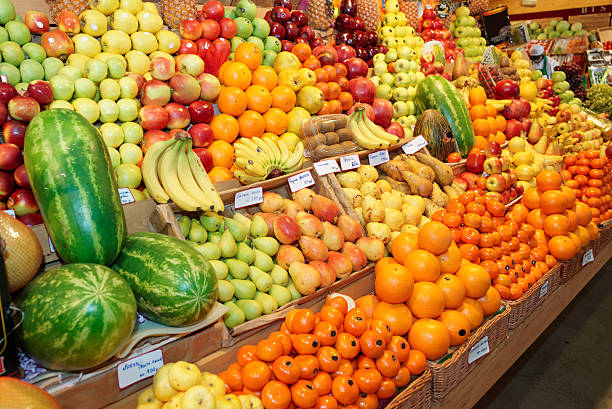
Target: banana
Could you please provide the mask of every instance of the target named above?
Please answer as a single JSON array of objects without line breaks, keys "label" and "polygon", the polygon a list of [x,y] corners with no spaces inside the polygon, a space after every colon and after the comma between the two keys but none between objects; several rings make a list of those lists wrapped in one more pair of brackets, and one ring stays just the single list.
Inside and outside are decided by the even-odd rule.
[{"label": "banana", "polygon": [[253,176],[258,176],[265,179],[267,173],[265,169],[258,164],[255,163],[251,160],[244,157],[240,157],[235,159],[234,163],[236,168],[244,170],[247,173]]},{"label": "banana", "polygon": [[[241,142],[251,150],[254,151],[254,155],[265,158],[264,160],[267,165],[274,165],[274,158],[268,150],[261,147],[253,140],[248,138],[241,138]],[[264,147],[267,148],[267,145]]]},{"label": "banana", "polygon": [[148,192],[155,201],[159,203],[166,203],[169,201],[169,197],[159,180],[157,170],[161,155],[178,140],[174,139],[171,139],[166,141],[161,141],[151,146],[145,155],[142,166],[143,179]]},{"label": "banana", "polygon": [[364,135],[355,115],[354,115],[349,118],[348,124],[351,131],[357,144],[362,147],[366,149],[379,149],[383,147],[382,141],[373,139],[368,135]]},{"label": "banana", "polygon": [[180,150],[185,148],[185,143],[181,141],[182,142],[177,143],[168,151],[162,156],[159,176],[164,189],[168,195],[177,206],[186,211],[196,211],[200,209],[199,205],[182,187],[178,177],[178,158],[180,154]]},{"label": "banana", "polygon": [[282,164],[282,154],[275,141],[268,137],[261,137],[262,141],[267,144],[271,151],[273,152],[278,164]]},{"label": "banana", "polygon": [[[263,150],[270,159],[270,163],[274,165],[278,165],[279,163],[280,157],[276,158],[275,153],[265,141],[258,137],[253,137],[251,140],[262,150]],[[280,156],[280,152],[279,151],[279,156]]]},{"label": "banana", "polygon": [[251,150],[243,145],[234,145],[234,151],[236,159],[244,159],[250,161],[264,169],[267,169],[268,165],[263,159],[264,159],[262,154],[255,153]]},{"label": "banana", "polygon": [[[283,171],[289,173],[299,169],[303,162],[303,158],[304,147],[303,142],[299,141],[294,150],[291,154],[288,159],[283,165]],[[279,144],[281,143],[285,143],[279,140]]]},{"label": "banana", "polygon": [[366,115],[361,115],[361,120],[365,125],[366,127],[372,134],[381,139],[387,141],[392,144],[397,143],[400,139],[395,135],[391,134],[387,132],[381,127],[372,122]]},{"label": "banana", "polygon": [[291,153],[288,146],[281,140],[279,140],[278,145],[278,147],[281,153],[281,164],[286,164],[288,160],[291,155]]},{"label": "banana", "polygon": [[222,200],[207,174],[201,162],[195,153],[190,149],[188,149],[187,153],[190,169],[198,185],[207,197],[210,196],[214,206],[214,210],[219,213],[223,211],[224,205]]},{"label": "banana", "polygon": [[[179,181],[182,187],[187,193],[192,198],[197,202],[202,210],[214,210],[214,204],[210,197],[204,193],[198,185],[190,168],[188,156],[183,147],[179,150],[177,166],[177,172]],[[187,142],[187,150],[191,150],[191,140]]]},{"label": "banana", "polygon": [[234,176],[243,184],[250,184],[258,182],[262,181],[261,180],[261,178],[252,176],[247,174],[243,171],[239,169],[238,169],[234,171]]}]

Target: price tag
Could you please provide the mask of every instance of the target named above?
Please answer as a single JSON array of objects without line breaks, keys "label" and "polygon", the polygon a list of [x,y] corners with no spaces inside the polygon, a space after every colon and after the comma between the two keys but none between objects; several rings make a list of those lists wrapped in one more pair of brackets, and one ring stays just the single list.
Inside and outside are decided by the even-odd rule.
[{"label": "price tag", "polygon": [[125,187],[124,188],[120,188],[118,189],[120,197],[121,203],[121,204],[125,204],[135,202],[135,199],[132,193],[129,188]]},{"label": "price tag", "polygon": [[5,75],[0,75],[0,81],[6,83],[8,82],[7,76]]},{"label": "price tag", "polygon": [[133,358],[123,362],[118,365],[117,368],[118,381],[119,389],[123,389],[144,379],[152,377],[158,369],[162,367],[164,363],[161,349],[158,349]]},{"label": "price tag", "polygon": [[390,160],[388,150],[382,150],[369,154],[368,157],[369,163],[371,166],[375,166],[386,163]]},{"label": "price tag", "polygon": [[263,187],[258,187],[256,188],[249,189],[236,193],[235,197],[234,208],[237,209],[261,203],[263,202]]},{"label": "price tag", "polygon": [[356,307],[356,305],[354,299],[347,295],[341,293],[335,292],[328,296],[328,300],[329,299],[337,297],[341,297],[344,298],[347,302],[348,307],[348,311]]},{"label": "price tag", "polygon": [[584,253],[582,261],[582,266],[584,266],[589,263],[594,261],[593,251],[594,250],[590,249],[588,251]]},{"label": "price tag", "polygon": [[484,356],[490,352],[488,340],[488,336],[485,336],[475,345],[469,350],[468,361],[468,365],[480,358]]},{"label": "price tag", "polygon": [[313,164],[315,170],[319,176],[323,176],[332,173],[340,172],[340,168],[336,160],[332,159],[327,159],[329,160],[324,160],[317,162]]},{"label": "price tag", "polygon": [[12,209],[7,209],[2,211],[8,214],[14,218],[16,218],[16,215],[14,210]]},{"label": "price tag", "polygon": [[402,150],[408,155],[416,153],[427,145],[427,141],[425,139],[422,135],[420,135],[408,142],[402,146]]},{"label": "price tag", "polygon": [[546,295],[548,290],[549,284],[549,283],[547,280],[542,286],[540,291],[539,298],[541,298]]},{"label": "price tag", "polygon": [[340,166],[343,172],[344,171],[354,169],[360,167],[361,165],[358,154],[353,154],[351,155],[347,155],[340,157]]},{"label": "price tag", "polygon": [[54,253],[55,251],[54,247],[50,238],[51,237],[48,237],[49,247],[50,247],[50,251]]},{"label": "price tag", "polygon": [[315,184],[313,177],[310,171],[305,171],[288,178],[288,181],[291,192],[294,193],[304,188],[311,186]]}]

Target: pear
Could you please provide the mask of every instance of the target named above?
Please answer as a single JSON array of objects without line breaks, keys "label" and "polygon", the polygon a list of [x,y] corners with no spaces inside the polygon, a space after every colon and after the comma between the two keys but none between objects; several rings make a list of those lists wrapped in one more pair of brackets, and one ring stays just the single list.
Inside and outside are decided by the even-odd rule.
[{"label": "pear", "polygon": [[229,230],[226,230],[222,235],[220,240],[218,244],[221,249],[221,256],[224,258],[231,258],[235,256],[237,252],[237,246],[233,236]]},{"label": "pear", "polygon": [[289,268],[289,273],[292,279],[293,284],[300,294],[307,295],[314,293],[321,283],[321,276],[317,270],[307,264],[299,262],[293,262]]},{"label": "pear", "polygon": [[197,246],[197,250],[206,257],[206,259],[210,261],[213,260],[218,260],[221,256],[221,251],[220,247],[216,244],[211,242],[208,242]]},{"label": "pear", "polygon": [[274,256],[278,252],[280,244],[275,238],[271,237],[258,237],[253,240],[254,248],[263,252],[269,256]]},{"label": "pear", "polygon": [[268,292],[274,283],[272,277],[268,274],[262,270],[254,266],[250,266],[249,271],[249,277],[259,291]]},{"label": "pear", "polygon": [[275,264],[272,269],[270,273],[271,276],[275,284],[282,286],[286,286],[288,284],[289,280],[289,275],[287,271],[279,265]]},{"label": "pear", "polygon": [[222,235],[222,233],[220,232],[214,231],[208,233],[207,238],[208,242],[210,242],[218,245],[221,239]]},{"label": "pear", "polygon": [[244,323],[246,319],[243,311],[233,302],[226,302],[224,305],[228,307],[228,311],[224,315],[224,321],[226,326],[230,329],[240,324]]},{"label": "pear", "polygon": [[279,306],[283,306],[288,303],[292,300],[291,293],[289,289],[285,287],[280,285],[274,284],[268,293],[273,297],[274,297],[277,302]]},{"label": "pear", "polygon": [[226,217],[224,220],[224,225],[226,229],[230,231],[236,242],[243,241],[247,236],[248,232],[247,227],[243,224],[232,219]]},{"label": "pear", "polygon": [[252,248],[244,242],[242,242],[238,244],[237,249],[236,258],[248,264],[248,265],[252,264],[255,258],[255,254]]},{"label": "pear", "polygon": [[263,310],[263,314],[269,314],[273,312],[278,309],[278,303],[276,299],[270,295],[266,293],[258,291],[256,292],[254,300],[260,304]]},{"label": "pear", "polygon": [[235,287],[235,297],[239,299],[252,299],[254,296],[257,289],[254,283],[249,280],[233,279],[229,281]]},{"label": "pear", "polygon": [[221,279],[222,280],[218,280],[218,301],[223,302],[229,301],[233,298],[235,291],[234,287],[229,281]]},{"label": "pear", "polygon": [[191,219],[191,226],[189,232],[189,240],[199,243],[203,243],[207,241],[207,231],[202,226],[196,219]]},{"label": "pear", "polygon": [[293,301],[301,298],[302,296],[295,286],[293,282],[294,281],[291,281],[286,288],[290,291],[291,296],[291,300]]},{"label": "pear", "polygon": [[262,315],[263,311],[262,307],[257,301],[253,300],[246,300],[236,300],[236,304],[244,313],[245,317],[247,321],[257,318]]},{"label": "pear", "polygon": [[184,237],[187,238],[188,235],[191,227],[191,221],[189,217],[182,215],[180,215],[177,219],[179,226]]},{"label": "pear", "polygon": [[229,270],[227,265],[223,261],[217,260],[210,260],[209,262],[218,280],[222,280],[226,278],[228,275]]},{"label": "pear", "polygon": [[236,259],[226,259],[225,262],[232,277],[239,279],[246,279],[249,275],[249,265],[243,261]]},{"label": "pear", "polygon": [[255,257],[253,264],[256,267],[264,271],[264,272],[268,272],[272,270],[274,263],[271,257],[265,253],[259,250],[254,249]]},{"label": "pear", "polygon": [[223,217],[218,215],[214,213],[206,213],[200,217],[200,222],[203,227],[209,232],[218,231],[223,221]]},{"label": "pear", "polygon": [[250,234],[253,238],[264,237],[268,236],[268,226],[266,222],[262,216],[255,215],[252,220],[250,227]]},{"label": "pear", "polygon": [[241,213],[237,212],[235,214],[234,212],[233,220],[234,220],[245,225],[248,231],[250,229],[251,223],[251,219],[250,219]]}]

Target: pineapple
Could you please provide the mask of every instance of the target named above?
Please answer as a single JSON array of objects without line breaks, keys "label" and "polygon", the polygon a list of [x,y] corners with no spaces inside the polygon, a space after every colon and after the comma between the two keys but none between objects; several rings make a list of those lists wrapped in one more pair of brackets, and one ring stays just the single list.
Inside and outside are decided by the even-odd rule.
[{"label": "pineapple", "polygon": [[185,19],[196,19],[196,8],[197,2],[194,0],[160,0],[160,14],[164,21],[170,28],[177,29],[181,21]]},{"label": "pineapple", "polygon": [[470,13],[472,16],[479,15],[481,14],[489,8],[489,0],[471,0],[471,1],[468,7],[469,7]]},{"label": "pineapple", "polygon": [[313,29],[322,30],[327,30],[332,26],[334,19],[334,5],[333,0],[309,0],[306,13],[309,19],[310,25]]},{"label": "pineapple", "polygon": [[412,0],[400,0],[399,4],[400,6],[400,11],[405,13],[408,20],[407,25],[412,27],[416,30],[418,23],[418,5],[416,1]]},{"label": "pineapple", "polygon": [[48,0],[47,2],[49,6],[51,15],[53,20],[56,21],[59,15],[62,11],[73,11],[77,16],[89,8],[88,0]]},{"label": "pineapple", "polygon": [[377,31],[380,18],[380,9],[377,0],[356,0],[357,10],[356,17],[360,18],[364,23],[365,29],[368,31]]}]

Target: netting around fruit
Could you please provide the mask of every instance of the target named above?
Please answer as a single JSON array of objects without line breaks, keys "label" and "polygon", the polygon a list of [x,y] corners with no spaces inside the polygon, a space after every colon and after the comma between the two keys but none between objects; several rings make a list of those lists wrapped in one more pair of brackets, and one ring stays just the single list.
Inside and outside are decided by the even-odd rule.
[{"label": "netting around fruit", "polygon": [[422,54],[428,54],[433,53],[434,47],[435,45],[439,45],[442,49],[444,52],[444,46],[441,42],[436,40],[433,40],[426,43],[422,46]]}]

